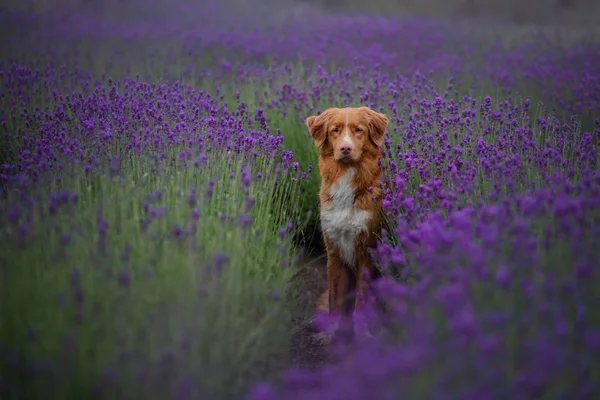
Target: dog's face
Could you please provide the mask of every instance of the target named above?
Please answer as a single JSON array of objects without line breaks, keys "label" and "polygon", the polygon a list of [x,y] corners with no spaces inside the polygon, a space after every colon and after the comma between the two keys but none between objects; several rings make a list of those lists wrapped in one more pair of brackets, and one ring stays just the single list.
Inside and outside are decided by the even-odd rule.
[{"label": "dog's face", "polygon": [[383,136],[388,123],[388,117],[365,107],[357,108],[329,108],[318,116],[307,117],[306,124],[315,144],[320,150],[322,155],[332,155],[337,162],[358,162],[367,150],[380,147],[383,142]]}]

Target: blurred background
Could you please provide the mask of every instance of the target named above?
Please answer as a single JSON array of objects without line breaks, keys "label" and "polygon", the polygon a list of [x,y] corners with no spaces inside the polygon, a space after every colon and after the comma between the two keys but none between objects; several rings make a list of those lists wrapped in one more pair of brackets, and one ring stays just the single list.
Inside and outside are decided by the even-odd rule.
[{"label": "blurred background", "polygon": [[300,0],[333,10],[351,9],[358,11],[369,11],[391,15],[404,16],[447,17],[480,17],[505,20],[516,23],[540,23],[544,24],[565,23],[594,23],[594,17],[591,13],[590,9],[600,10],[599,2],[595,0],[368,0]]},{"label": "blurred background", "polygon": [[[375,13],[401,17],[410,17],[414,16],[444,18],[481,18],[520,24],[596,24],[600,10],[600,1],[596,0],[254,0],[250,1],[238,0],[223,0],[218,3],[231,7],[231,11],[254,13],[262,10],[278,10],[308,5],[335,12],[352,13]],[[97,12],[109,12],[134,10],[142,15],[152,13],[168,13],[173,2],[161,2],[130,0],[8,0],[3,2],[5,6],[36,12],[44,12],[49,10],[66,12],[87,10]],[[207,1],[198,1],[199,5]]]}]

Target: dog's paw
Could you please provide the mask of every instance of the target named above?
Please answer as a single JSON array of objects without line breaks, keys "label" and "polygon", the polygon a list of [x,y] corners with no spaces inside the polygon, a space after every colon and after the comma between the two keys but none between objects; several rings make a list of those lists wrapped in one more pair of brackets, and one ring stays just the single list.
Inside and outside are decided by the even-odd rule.
[{"label": "dog's paw", "polygon": [[318,330],[313,336],[315,341],[321,345],[327,345],[331,344],[338,330],[339,326],[339,322],[333,322],[323,330]]},{"label": "dog's paw", "polygon": [[368,326],[367,322],[362,319],[357,319],[357,320],[355,324],[356,335],[358,339],[365,340],[370,340],[375,339],[375,337],[371,332]]},{"label": "dog's paw", "polygon": [[313,339],[317,344],[322,346],[326,346],[330,344],[334,335],[333,333],[329,332],[318,332],[313,335]]},{"label": "dog's paw", "polygon": [[329,294],[328,290],[327,290],[320,295],[316,302],[316,313],[319,314],[328,314],[329,312]]}]

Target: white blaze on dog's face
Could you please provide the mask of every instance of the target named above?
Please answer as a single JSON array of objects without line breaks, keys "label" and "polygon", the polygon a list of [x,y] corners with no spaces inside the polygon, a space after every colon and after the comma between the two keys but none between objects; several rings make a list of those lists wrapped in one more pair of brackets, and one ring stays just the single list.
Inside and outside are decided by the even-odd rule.
[{"label": "white blaze on dog's face", "polygon": [[350,108],[346,108],[339,111],[330,121],[328,129],[328,139],[334,150],[334,158],[339,161],[358,161],[361,157],[365,139],[368,135],[368,120],[366,114]]},{"label": "white blaze on dog's face", "polygon": [[358,162],[366,149],[373,146],[378,147],[382,145],[384,132],[388,122],[387,117],[366,107],[357,108],[332,108],[328,109],[320,115],[307,118],[306,123],[317,147],[321,147],[322,154],[332,154],[336,161],[345,162]]}]

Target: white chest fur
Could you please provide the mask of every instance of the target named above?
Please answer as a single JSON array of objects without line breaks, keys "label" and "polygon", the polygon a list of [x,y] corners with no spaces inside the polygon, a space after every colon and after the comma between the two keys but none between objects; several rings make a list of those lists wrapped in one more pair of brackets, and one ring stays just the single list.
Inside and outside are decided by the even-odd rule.
[{"label": "white chest fur", "polygon": [[331,203],[321,209],[321,220],[322,228],[325,232],[329,240],[339,249],[341,258],[352,268],[356,268],[355,242],[358,235],[362,232],[367,231],[367,222],[370,217],[370,211],[357,209],[354,205],[354,192],[351,182],[355,174],[355,169],[351,168],[330,188]]}]

